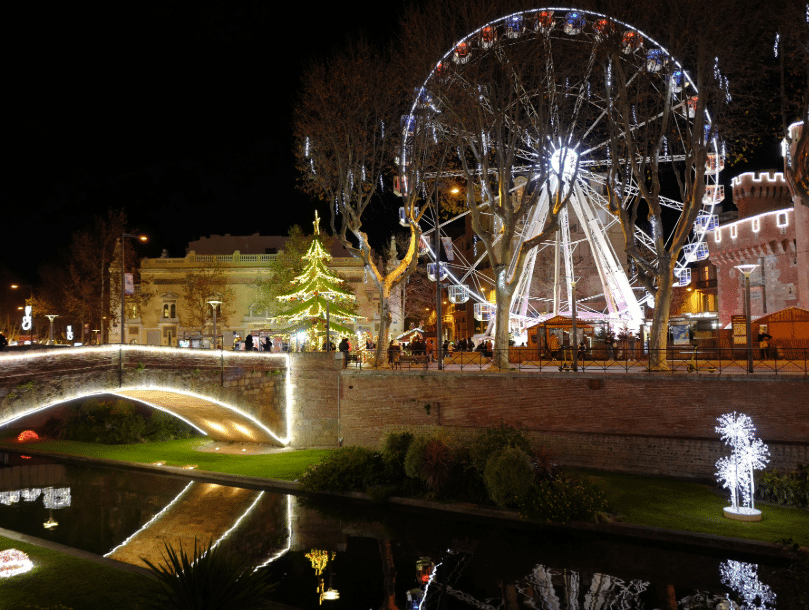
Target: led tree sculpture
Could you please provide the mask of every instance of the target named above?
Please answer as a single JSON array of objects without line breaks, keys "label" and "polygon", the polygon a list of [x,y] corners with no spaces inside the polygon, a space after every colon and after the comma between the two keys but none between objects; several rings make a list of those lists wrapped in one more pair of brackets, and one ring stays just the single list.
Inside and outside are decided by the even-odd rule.
[{"label": "led tree sculpture", "polygon": [[760,582],[757,571],[759,565],[727,559],[720,566],[720,572],[722,583],[731,588],[743,598],[745,608],[752,610],[773,610],[775,606],[775,594],[768,585]]},{"label": "led tree sculpture", "polygon": [[769,460],[769,449],[762,441],[754,436],[755,430],[751,418],[746,415],[734,412],[718,417],[719,425],[714,429],[721,435],[721,440],[730,446],[732,450],[731,455],[719,459],[716,463],[718,480],[731,491],[731,507],[724,507],[724,515],[732,520],[755,521],[761,520],[761,511],[754,508],[754,470],[763,469]]}]

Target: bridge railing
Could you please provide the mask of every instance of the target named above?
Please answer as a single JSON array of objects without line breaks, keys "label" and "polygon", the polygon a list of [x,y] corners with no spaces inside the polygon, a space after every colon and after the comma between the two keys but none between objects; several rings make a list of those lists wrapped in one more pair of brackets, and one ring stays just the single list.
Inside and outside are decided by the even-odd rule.
[{"label": "bridge railing", "polygon": [[[737,375],[764,374],[809,376],[809,348],[787,348],[776,354],[761,354],[758,348],[753,350],[753,360],[749,362],[746,350],[716,348],[704,350],[683,347],[663,350],[637,350],[634,354],[617,348],[612,355],[605,350],[589,350],[577,354],[575,364],[572,349],[562,347],[553,354],[546,352],[539,354],[536,349],[512,347],[508,351],[509,367],[523,372],[549,372],[574,370],[584,372],[622,373],[658,373],[652,365],[659,362],[665,370],[675,373],[688,373],[717,375],[728,374]],[[358,369],[367,368],[379,368],[398,370],[433,370],[438,368],[437,352],[428,357],[426,353],[403,350],[395,360],[389,357],[378,367],[374,364],[374,352],[367,350],[353,350],[348,353],[346,367]],[[498,350],[443,353],[443,369],[455,371],[483,371],[489,369]]]}]

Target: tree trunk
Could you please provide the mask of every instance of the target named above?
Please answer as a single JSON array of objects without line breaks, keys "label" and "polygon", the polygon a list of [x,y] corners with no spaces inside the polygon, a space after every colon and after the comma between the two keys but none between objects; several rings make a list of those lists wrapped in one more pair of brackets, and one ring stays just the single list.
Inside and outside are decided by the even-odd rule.
[{"label": "tree trunk", "polygon": [[387,361],[386,356],[390,340],[389,333],[392,320],[392,315],[390,309],[390,289],[385,283],[380,290],[380,325],[376,345],[376,367],[378,368],[384,365]]},{"label": "tree trunk", "polygon": [[510,310],[512,291],[506,288],[506,276],[509,268],[505,265],[499,265],[495,271],[496,275],[496,300],[497,304],[495,322],[495,337],[492,369],[509,369],[509,341],[510,319]]},{"label": "tree trunk", "polygon": [[668,324],[673,293],[673,270],[669,266],[658,275],[658,287],[655,297],[655,307],[653,312],[652,325],[649,343],[649,369],[655,371],[664,371],[669,369],[666,357],[666,352],[668,341]]}]

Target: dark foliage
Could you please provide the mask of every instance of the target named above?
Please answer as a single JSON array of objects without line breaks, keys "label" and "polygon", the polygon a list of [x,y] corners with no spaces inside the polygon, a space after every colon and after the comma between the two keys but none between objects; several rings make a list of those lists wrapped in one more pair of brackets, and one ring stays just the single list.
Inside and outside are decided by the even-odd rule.
[{"label": "dark foliage", "polygon": [[524,431],[520,428],[501,423],[499,427],[486,429],[478,434],[470,449],[472,465],[482,474],[491,455],[507,447],[516,447],[530,454],[531,450],[531,443]]},{"label": "dark foliage", "polygon": [[527,519],[547,523],[565,523],[572,520],[579,521],[592,521],[597,520],[599,514],[609,511],[609,505],[603,492],[589,482],[564,479],[559,479],[555,481],[538,481],[533,484],[527,494],[518,499],[518,504],[521,516]]},{"label": "dark foliage", "polygon": [[491,500],[501,507],[509,507],[516,506],[519,500],[527,494],[536,477],[529,455],[524,451],[515,447],[505,447],[490,457],[485,470],[484,479]]},{"label": "dark foliage", "polygon": [[809,507],[809,465],[800,466],[796,471],[782,474],[775,471],[761,471],[756,474],[756,498],[763,501],[785,506],[804,508]]},{"label": "dark foliage", "polygon": [[349,446],[333,452],[322,461],[310,467],[302,476],[300,480],[302,488],[310,490],[344,492],[349,491],[363,491],[382,469],[382,460],[380,455],[369,449],[357,446]]},{"label": "dark foliage", "polygon": [[75,407],[71,413],[62,421],[51,417],[40,431],[47,437],[106,444],[126,444],[151,441],[161,441],[188,438],[196,434],[192,428],[177,418],[160,411],[153,411],[147,416],[143,415],[127,401],[120,399],[100,399],[86,401]]},{"label": "dark foliage", "polygon": [[269,570],[254,571],[244,557],[230,551],[223,546],[212,548],[210,541],[205,548],[195,540],[193,555],[189,555],[181,545],[178,551],[165,542],[164,564],[155,565],[146,559],[142,558],[157,579],[144,577],[148,587],[146,602],[151,608],[185,610],[243,610],[269,608],[268,596],[277,586],[270,579]]}]

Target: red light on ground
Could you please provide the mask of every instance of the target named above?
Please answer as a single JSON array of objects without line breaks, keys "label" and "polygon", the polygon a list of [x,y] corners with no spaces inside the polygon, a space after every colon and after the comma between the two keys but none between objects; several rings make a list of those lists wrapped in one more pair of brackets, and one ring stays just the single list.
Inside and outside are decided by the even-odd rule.
[{"label": "red light on ground", "polygon": [[19,434],[17,438],[18,442],[24,442],[36,440],[40,440],[36,432],[32,430],[26,430]]},{"label": "red light on ground", "polygon": [[32,459],[32,456],[21,455],[20,457],[23,459]]}]

